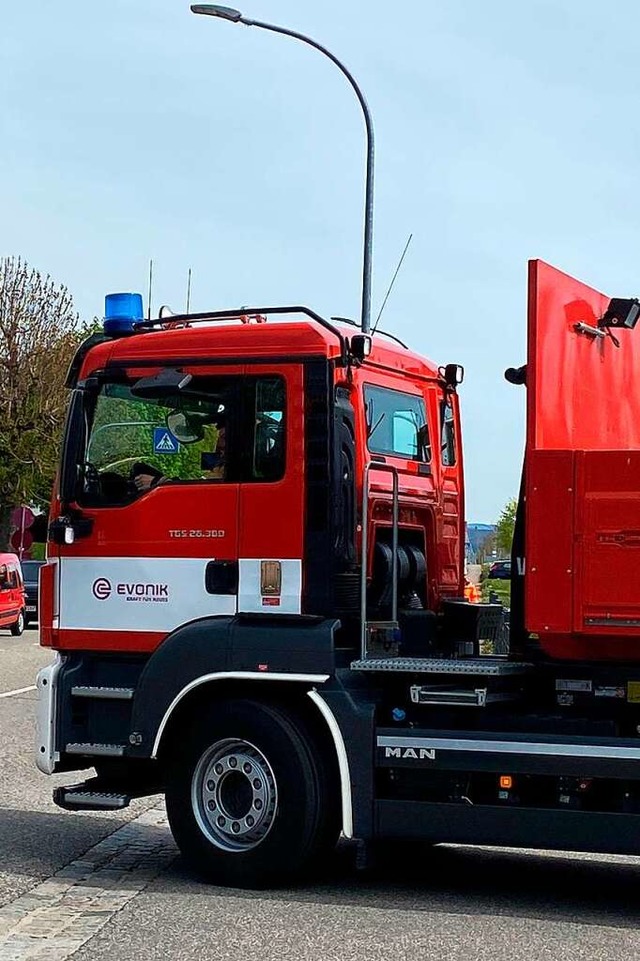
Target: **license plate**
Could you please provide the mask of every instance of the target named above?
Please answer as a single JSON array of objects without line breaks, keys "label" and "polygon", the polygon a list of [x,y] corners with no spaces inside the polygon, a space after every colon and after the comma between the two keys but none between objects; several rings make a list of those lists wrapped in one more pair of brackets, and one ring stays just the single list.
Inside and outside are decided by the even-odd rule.
[{"label": "license plate", "polygon": [[29,613],[35,613],[36,611],[36,605],[27,605],[25,610]]}]

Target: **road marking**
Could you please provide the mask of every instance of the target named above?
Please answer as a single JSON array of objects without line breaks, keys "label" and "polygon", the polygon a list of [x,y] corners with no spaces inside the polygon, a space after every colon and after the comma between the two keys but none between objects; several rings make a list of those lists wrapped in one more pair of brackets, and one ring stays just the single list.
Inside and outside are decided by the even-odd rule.
[{"label": "road marking", "polygon": [[31,686],[0,693],[0,699],[12,697],[32,691],[36,690],[36,685],[31,685]]},{"label": "road marking", "polygon": [[166,813],[159,807],[147,811],[94,846],[82,856],[25,894],[0,909],[0,961],[34,961],[39,958],[48,961],[64,961],[77,951],[106,925],[116,913],[140,893],[178,854],[166,825]]}]

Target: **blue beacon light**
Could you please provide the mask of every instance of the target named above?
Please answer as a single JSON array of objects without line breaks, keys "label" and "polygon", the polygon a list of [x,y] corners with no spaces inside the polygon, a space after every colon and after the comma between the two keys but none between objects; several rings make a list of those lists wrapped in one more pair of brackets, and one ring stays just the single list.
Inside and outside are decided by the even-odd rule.
[{"label": "blue beacon light", "polygon": [[112,293],[105,296],[104,332],[109,335],[121,336],[134,333],[134,325],[144,319],[142,295],[138,293]]}]

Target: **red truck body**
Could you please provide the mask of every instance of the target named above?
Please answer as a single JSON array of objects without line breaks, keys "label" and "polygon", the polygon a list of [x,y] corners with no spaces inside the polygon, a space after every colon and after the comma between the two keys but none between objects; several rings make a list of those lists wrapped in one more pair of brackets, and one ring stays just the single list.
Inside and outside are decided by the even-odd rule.
[{"label": "red truck body", "polygon": [[533,261],[529,269],[529,305],[527,391],[525,620],[527,629],[538,635],[543,649],[557,659],[637,661],[640,657],[640,395],[636,387],[640,370],[640,339],[633,330],[616,331],[615,337],[593,334],[608,306],[610,298],[540,261]]}]

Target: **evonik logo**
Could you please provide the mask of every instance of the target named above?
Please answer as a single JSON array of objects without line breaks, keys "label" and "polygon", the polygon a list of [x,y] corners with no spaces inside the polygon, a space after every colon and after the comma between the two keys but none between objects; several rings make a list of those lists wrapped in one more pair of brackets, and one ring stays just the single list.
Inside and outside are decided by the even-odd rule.
[{"label": "evonik logo", "polygon": [[126,601],[139,602],[168,602],[169,596],[169,585],[160,583],[126,582],[117,583],[114,588],[108,578],[97,578],[92,585],[92,592],[95,598],[101,601],[107,600],[114,593]]},{"label": "evonik logo", "polygon": [[99,600],[106,600],[111,596],[112,590],[112,586],[110,582],[107,578],[97,578],[93,583],[92,588],[92,592],[95,598]]}]

